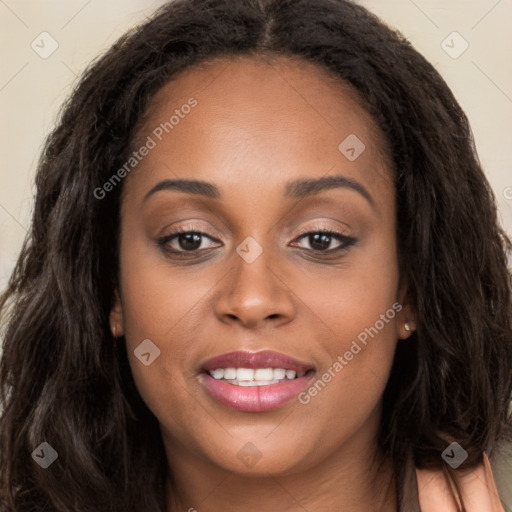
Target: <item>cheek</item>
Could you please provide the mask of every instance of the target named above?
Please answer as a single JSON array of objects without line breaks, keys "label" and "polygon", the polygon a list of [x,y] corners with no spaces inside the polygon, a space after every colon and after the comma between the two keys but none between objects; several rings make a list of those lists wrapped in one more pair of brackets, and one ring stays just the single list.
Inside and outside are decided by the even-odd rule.
[{"label": "cheek", "polygon": [[[303,281],[303,289],[298,289],[297,293],[307,297],[305,301],[312,312],[311,320],[317,331],[323,333],[322,344],[328,356],[325,360],[313,384],[302,397],[302,402],[311,406],[317,416],[329,411],[329,421],[346,423],[347,428],[363,422],[377,405],[386,385],[393,360],[398,335],[397,328],[397,315],[402,307],[397,301],[398,269],[396,255],[391,238],[384,236],[362,251],[347,264],[346,268],[336,273],[329,272],[325,279]],[[351,411],[349,420],[345,414],[347,410]]]},{"label": "cheek", "polygon": [[123,300],[123,318],[125,337],[132,351],[144,338],[155,338],[162,346],[172,339],[174,351],[179,354],[181,347],[180,340],[184,345],[188,342],[177,334],[184,324],[196,315],[198,309],[205,301],[218,279],[216,272],[199,272],[197,266],[174,263],[170,263],[154,243],[146,239],[142,228],[133,220],[126,228],[126,232],[134,232],[127,243],[121,244],[121,284]]},{"label": "cheek", "polygon": [[359,247],[337,267],[327,267],[313,275],[297,275],[293,291],[304,300],[308,308],[313,314],[311,320],[329,335],[330,354],[342,354],[359,335],[363,338],[366,330],[377,324],[380,338],[396,339],[395,321],[396,313],[401,307],[397,304],[393,310],[393,305],[397,299],[398,275],[397,255],[394,246],[394,239],[383,231],[379,236],[375,236]]},{"label": "cheek", "polygon": [[336,334],[324,342],[325,352],[329,354],[310,385],[298,398],[304,409],[302,431],[307,432],[320,432],[331,437],[331,443],[337,446],[348,440],[353,440],[378,427],[381,401],[388,379],[393,360],[397,338],[395,323],[396,314],[401,307],[396,303],[389,303],[382,296],[382,302],[372,299],[371,308],[368,300],[364,305],[363,312],[354,305],[346,304],[346,308],[339,310],[338,317],[329,319]]},{"label": "cheek", "polygon": [[[188,384],[184,381],[187,377],[185,369],[191,368],[190,355],[191,341],[200,327],[200,316],[204,315],[203,309],[209,293],[215,284],[214,273],[203,273],[199,280],[192,267],[178,270],[172,267],[163,259],[147,253],[153,249],[139,248],[134,244],[124,250],[121,265],[121,285],[123,301],[123,324],[127,353],[132,373],[137,387],[144,401],[156,416],[160,417],[166,414],[164,410],[170,403],[174,407],[190,408],[190,397],[182,391]],[[145,365],[136,354],[142,353],[138,348],[149,339],[153,345],[149,344],[149,365]]]}]

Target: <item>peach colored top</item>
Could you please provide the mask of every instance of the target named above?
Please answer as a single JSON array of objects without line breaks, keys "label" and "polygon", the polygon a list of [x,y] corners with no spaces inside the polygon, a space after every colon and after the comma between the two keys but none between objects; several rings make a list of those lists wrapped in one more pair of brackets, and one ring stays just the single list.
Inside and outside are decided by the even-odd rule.
[{"label": "peach colored top", "polygon": [[[512,512],[512,442],[510,443],[505,443],[495,450],[489,460],[500,499],[504,509],[507,512]],[[404,482],[402,499],[399,505],[398,512],[421,512],[418,495],[418,487],[413,459],[411,453],[406,463],[406,472]]]}]

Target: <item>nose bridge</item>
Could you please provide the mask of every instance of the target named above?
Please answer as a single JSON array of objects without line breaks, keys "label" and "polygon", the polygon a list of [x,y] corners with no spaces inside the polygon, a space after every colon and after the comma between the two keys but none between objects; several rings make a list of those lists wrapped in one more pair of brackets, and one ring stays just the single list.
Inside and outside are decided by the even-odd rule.
[{"label": "nose bridge", "polygon": [[285,322],[290,320],[294,313],[294,304],[289,292],[288,288],[279,276],[277,253],[278,252],[267,246],[269,238],[264,241],[262,236],[259,241],[254,236],[247,236],[238,246],[232,256],[231,269],[227,278],[229,284],[223,288],[222,294],[216,305],[218,317],[224,321],[228,319],[239,322],[248,327],[253,327],[269,320]]}]

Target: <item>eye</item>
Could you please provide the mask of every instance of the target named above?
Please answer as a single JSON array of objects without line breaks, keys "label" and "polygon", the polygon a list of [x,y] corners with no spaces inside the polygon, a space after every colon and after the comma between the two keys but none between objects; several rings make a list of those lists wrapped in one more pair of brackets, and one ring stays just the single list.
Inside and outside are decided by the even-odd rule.
[{"label": "eye", "polygon": [[198,231],[194,231],[181,228],[176,231],[157,240],[157,244],[165,251],[177,255],[188,255],[185,253],[193,253],[211,248],[211,246],[205,246],[204,239],[215,240],[205,233]]},{"label": "eye", "polygon": [[[358,241],[354,238],[343,234],[339,232],[327,229],[318,229],[304,233],[298,237],[298,240],[305,239],[310,246],[309,248],[304,248],[309,251],[320,252],[328,254],[336,253],[344,251],[357,242]],[[338,241],[338,247],[331,248],[333,241]]]}]

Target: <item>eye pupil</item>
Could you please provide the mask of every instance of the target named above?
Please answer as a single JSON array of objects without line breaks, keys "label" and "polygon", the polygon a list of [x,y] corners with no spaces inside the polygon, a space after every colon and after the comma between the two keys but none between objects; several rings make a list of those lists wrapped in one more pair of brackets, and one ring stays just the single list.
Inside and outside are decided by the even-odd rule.
[{"label": "eye pupil", "polygon": [[189,250],[191,251],[196,250],[200,247],[201,243],[201,235],[194,232],[180,234],[178,238],[178,242],[181,249],[185,250]]},{"label": "eye pupil", "polygon": [[327,234],[320,233],[316,233],[309,236],[309,241],[312,248],[316,250],[320,250],[327,249],[330,244],[332,236]]}]

